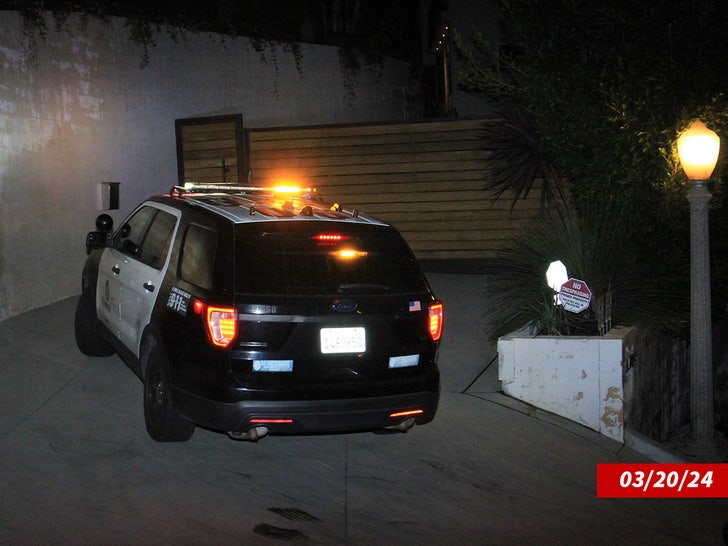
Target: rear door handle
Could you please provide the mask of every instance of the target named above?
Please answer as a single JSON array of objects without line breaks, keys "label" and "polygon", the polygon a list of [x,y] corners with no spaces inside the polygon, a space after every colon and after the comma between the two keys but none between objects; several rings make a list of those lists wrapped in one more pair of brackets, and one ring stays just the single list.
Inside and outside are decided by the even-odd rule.
[{"label": "rear door handle", "polygon": [[116,275],[118,275],[120,272],[120,267],[117,265],[116,265],[112,267],[112,272]]},{"label": "rear door handle", "polygon": [[146,282],[143,284],[143,288],[148,291],[151,292],[153,292],[155,288],[153,284],[150,282]]}]

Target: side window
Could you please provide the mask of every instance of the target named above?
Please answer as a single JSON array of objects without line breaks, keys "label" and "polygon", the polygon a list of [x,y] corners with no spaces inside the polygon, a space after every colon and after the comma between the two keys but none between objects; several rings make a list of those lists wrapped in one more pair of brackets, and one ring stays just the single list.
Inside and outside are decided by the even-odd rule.
[{"label": "side window", "polygon": [[119,229],[114,236],[113,247],[130,256],[138,258],[141,250],[141,246],[148,228],[158,209],[146,206],[136,211]]},{"label": "side window", "polygon": [[198,225],[191,224],[188,228],[184,239],[180,269],[180,274],[183,279],[190,283],[205,289],[213,289],[213,270],[217,248],[218,236],[216,232]]},{"label": "side window", "polygon": [[144,263],[158,270],[162,268],[166,260],[167,255],[176,223],[176,217],[169,213],[162,211],[158,211],[144,240],[140,256],[140,260]]},{"label": "side window", "polygon": [[114,247],[126,254],[156,269],[161,269],[165,262],[176,223],[176,217],[171,214],[149,206],[144,206],[132,215],[128,220],[119,230],[115,236]]}]

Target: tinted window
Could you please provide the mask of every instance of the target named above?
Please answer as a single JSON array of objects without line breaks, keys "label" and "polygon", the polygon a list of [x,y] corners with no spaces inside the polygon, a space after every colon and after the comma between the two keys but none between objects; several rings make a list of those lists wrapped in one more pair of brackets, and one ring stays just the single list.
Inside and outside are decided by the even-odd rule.
[{"label": "tinted window", "polygon": [[408,246],[395,230],[379,226],[325,222],[291,221],[239,225],[236,232],[237,248],[236,290],[240,293],[269,294],[334,294],[363,292],[396,293],[426,290],[424,280],[419,267]]},{"label": "tinted window", "polygon": [[190,225],[185,236],[182,252],[180,271],[181,277],[188,282],[205,289],[213,289],[213,269],[217,247],[218,236],[215,231],[196,225]]},{"label": "tinted window", "polygon": [[176,216],[149,206],[145,206],[136,211],[115,234],[113,243],[114,247],[144,263],[156,269],[161,269],[165,261],[176,222]]},{"label": "tinted window", "polygon": [[176,216],[163,211],[158,211],[144,240],[140,258],[143,262],[157,269],[161,269],[165,262],[176,223]]}]

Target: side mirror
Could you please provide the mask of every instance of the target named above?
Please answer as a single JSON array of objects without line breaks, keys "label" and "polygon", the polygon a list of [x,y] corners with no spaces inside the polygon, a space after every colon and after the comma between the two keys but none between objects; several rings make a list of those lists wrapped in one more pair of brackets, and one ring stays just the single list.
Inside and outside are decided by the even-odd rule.
[{"label": "side mirror", "polygon": [[105,233],[94,231],[87,233],[86,245],[87,253],[89,253],[93,250],[102,248],[106,246],[107,236]]},{"label": "side mirror", "polygon": [[100,214],[96,220],[96,227],[98,231],[93,231],[88,233],[86,241],[86,248],[88,253],[95,249],[105,248],[108,238],[108,234],[113,230],[113,220],[111,216],[107,214]]}]

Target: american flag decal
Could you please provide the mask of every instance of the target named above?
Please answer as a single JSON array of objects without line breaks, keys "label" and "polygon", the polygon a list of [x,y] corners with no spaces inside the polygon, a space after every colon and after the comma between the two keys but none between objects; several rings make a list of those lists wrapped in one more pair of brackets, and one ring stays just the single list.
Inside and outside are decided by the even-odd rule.
[{"label": "american flag decal", "polygon": [[409,311],[412,312],[416,312],[421,310],[421,305],[420,301],[410,301],[409,304]]}]

